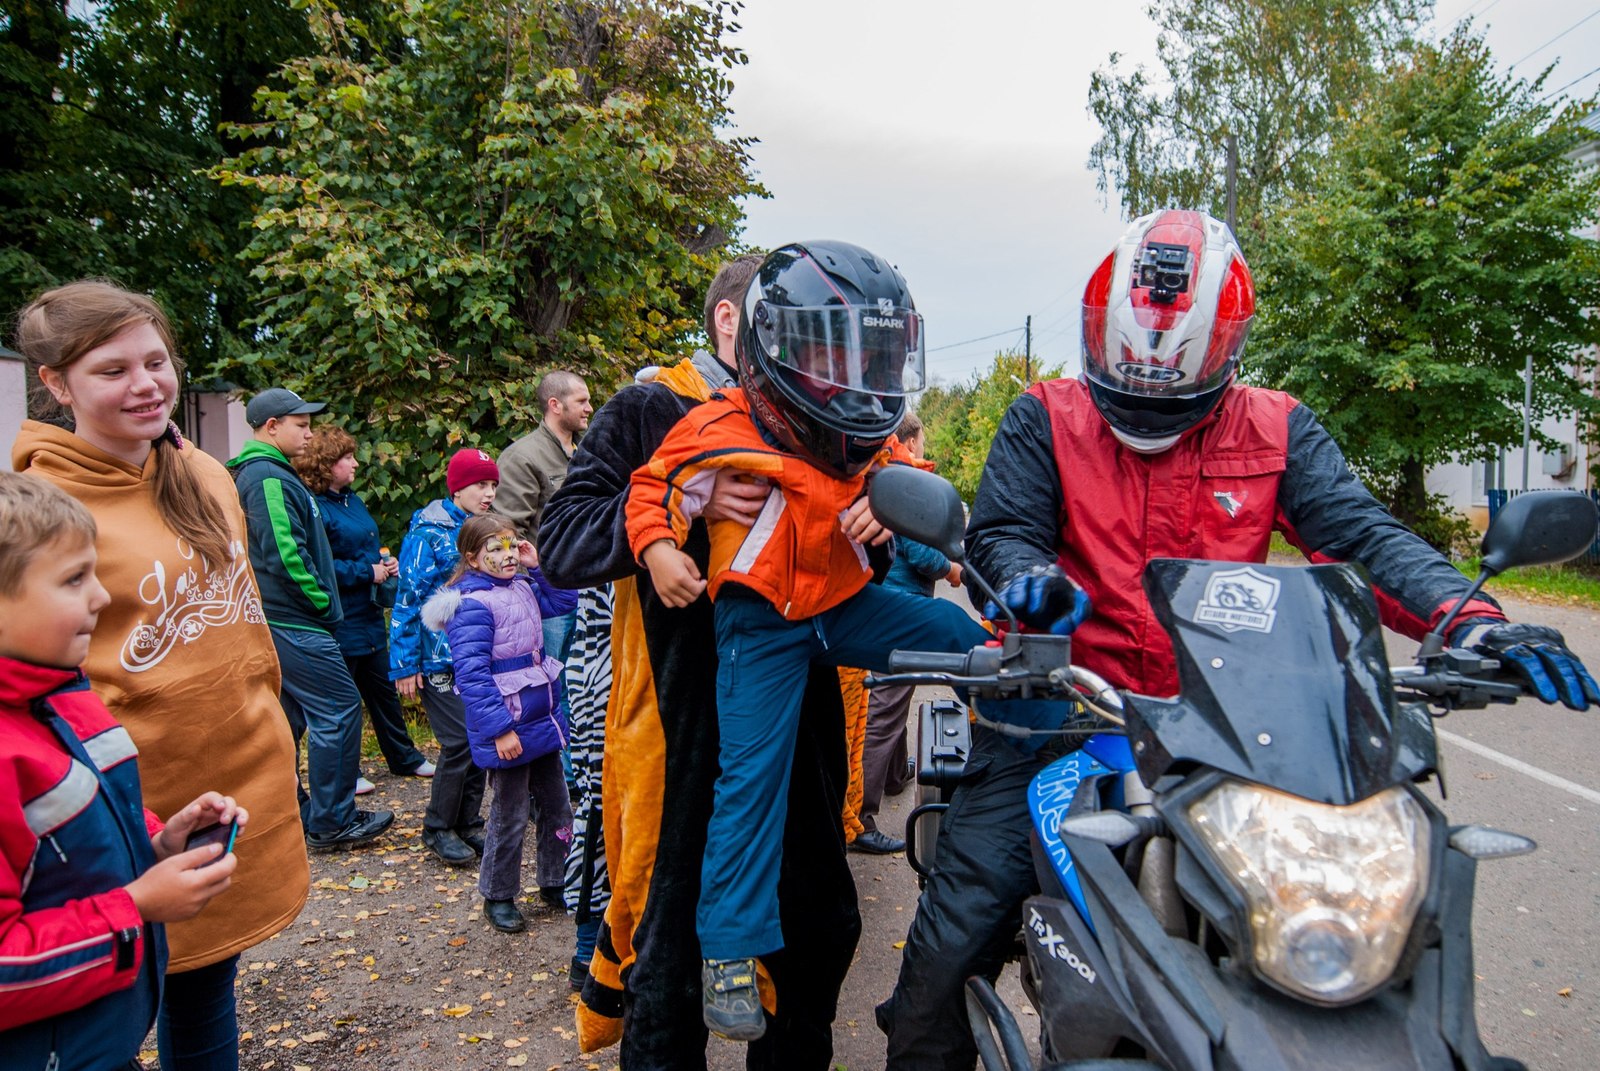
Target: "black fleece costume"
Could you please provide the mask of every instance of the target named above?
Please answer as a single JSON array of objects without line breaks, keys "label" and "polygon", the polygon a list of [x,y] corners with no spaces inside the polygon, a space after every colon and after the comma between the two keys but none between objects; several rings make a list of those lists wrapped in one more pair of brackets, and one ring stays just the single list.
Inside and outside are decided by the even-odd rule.
[{"label": "black fleece costume", "polygon": [[[605,833],[613,893],[579,1010],[580,1039],[589,1047],[615,1040],[614,1020],[621,1018],[621,1063],[625,1069],[704,1069],[707,1034],[701,1015],[700,952],[695,927],[702,861],[718,766],[715,640],[711,602],[703,598],[681,610],[664,606],[629,549],[624,518],[630,477],[684,414],[727,380],[707,354],[665,370],[655,384],[625,387],[598,412],[570,464],[566,482],[546,506],[539,531],[540,564],[553,583],[575,589],[615,581],[613,640],[614,688],[607,721],[604,766]],[[847,752],[838,676],[830,667],[810,673],[793,767],[779,891],[785,949],[762,960],[777,990],[777,1008],[764,1037],[748,1046],[747,1067],[823,1070],[830,1065],[836,1001],[861,931],[855,889],[845,856],[841,814],[847,779]],[[706,570],[708,545],[703,522],[696,522],[684,549]]]}]

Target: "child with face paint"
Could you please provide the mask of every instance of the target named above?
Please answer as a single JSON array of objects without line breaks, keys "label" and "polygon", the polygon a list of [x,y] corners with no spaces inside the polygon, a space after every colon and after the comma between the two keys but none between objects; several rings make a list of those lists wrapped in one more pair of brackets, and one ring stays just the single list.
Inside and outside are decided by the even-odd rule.
[{"label": "child with face paint", "polygon": [[522,852],[532,795],[536,822],[536,873],[543,903],[563,910],[564,857],[572,835],[573,818],[561,761],[569,730],[554,694],[562,663],[544,653],[542,639],[542,616],[570,613],[576,607],[577,593],[555,588],[543,578],[533,544],[517,538],[507,518],[484,513],[465,520],[456,539],[460,560],[454,575],[422,608],[423,623],[447,634],[458,689],[464,706],[473,762],[486,771],[491,797],[479,883],[486,921],[502,932],[521,932],[527,923],[515,903],[522,887]]}]

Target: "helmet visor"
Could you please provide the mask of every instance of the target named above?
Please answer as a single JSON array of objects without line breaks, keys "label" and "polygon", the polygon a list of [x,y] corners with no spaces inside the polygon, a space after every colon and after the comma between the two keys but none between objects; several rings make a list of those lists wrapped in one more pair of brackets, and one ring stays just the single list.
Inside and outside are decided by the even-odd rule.
[{"label": "helmet visor", "polygon": [[925,361],[922,318],[916,311],[885,301],[876,306],[785,307],[755,297],[749,312],[755,338],[769,361],[810,379],[839,388],[888,397],[910,395],[925,389]]}]

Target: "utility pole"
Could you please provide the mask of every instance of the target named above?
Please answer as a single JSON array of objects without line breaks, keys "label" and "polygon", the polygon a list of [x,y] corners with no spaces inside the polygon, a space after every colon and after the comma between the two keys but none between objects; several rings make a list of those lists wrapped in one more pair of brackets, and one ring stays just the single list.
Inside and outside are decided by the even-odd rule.
[{"label": "utility pole", "polygon": [[1229,133],[1226,138],[1226,221],[1237,242],[1236,203],[1237,161],[1237,144],[1235,134]]},{"label": "utility pole", "polygon": [[1529,458],[1531,451],[1531,409],[1533,397],[1533,377],[1531,350],[1525,357],[1525,391],[1523,421],[1522,467],[1522,490],[1526,492],[1529,488]]},{"label": "utility pole", "polygon": [[1031,314],[1025,318],[1025,353],[1024,388],[1031,385]]}]

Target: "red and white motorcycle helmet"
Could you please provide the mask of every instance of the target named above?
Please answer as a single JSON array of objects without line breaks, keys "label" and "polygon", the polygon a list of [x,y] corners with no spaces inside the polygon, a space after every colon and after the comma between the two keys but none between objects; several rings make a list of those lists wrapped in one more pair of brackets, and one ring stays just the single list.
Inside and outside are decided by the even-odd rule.
[{"label": "red and white motorcycle helmet", "polygon": [[1084,294],[1082,319],[1084,374],[1092,399],[1118,440],[1144,454],[1162,452],[1209,415],[1234,379],[1255,308],[1253,281],[1236,241],[1225,223],[1197,211],[1161,210],[1136,220],[1093,274]]}]

